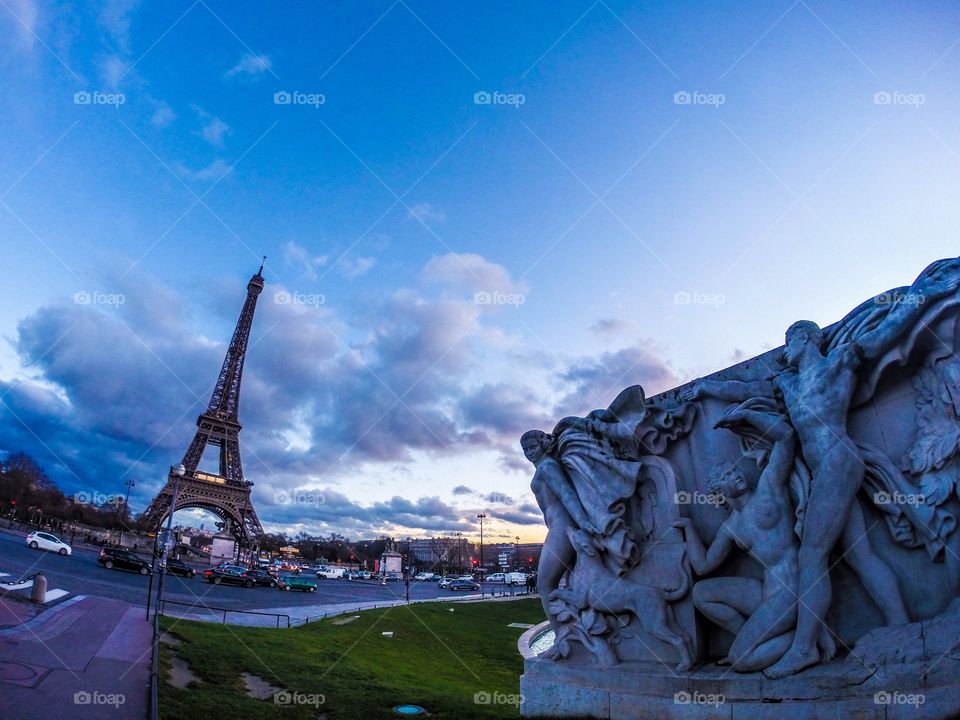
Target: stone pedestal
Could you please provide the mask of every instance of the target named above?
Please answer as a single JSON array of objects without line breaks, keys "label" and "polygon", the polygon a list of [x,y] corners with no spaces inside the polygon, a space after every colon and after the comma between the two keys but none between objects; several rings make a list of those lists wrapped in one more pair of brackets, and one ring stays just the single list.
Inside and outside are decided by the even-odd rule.
[{"label": "stone pedestal", "polygon": [[838,717],[847,720],[950,720],[960,715],[960,603],[940,616],[901,627],[878,628],[860,639],[845,658],[819,665],[792,677],[771,681],[761,673],[740,674],[711,663],[688,673],[677,673],[661,663],[627,662],[610,669],[533,657],[526,659],[520,684],[522,717],[595,718],[606,720],[688,720],[692,719],[757,720],[833,720]]}]

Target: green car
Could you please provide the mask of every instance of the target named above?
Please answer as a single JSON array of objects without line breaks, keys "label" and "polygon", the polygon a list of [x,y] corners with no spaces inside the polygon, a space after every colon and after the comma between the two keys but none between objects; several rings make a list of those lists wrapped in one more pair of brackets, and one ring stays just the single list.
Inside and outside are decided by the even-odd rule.
[{"label": "green car", "polygon": [[318,584],[308,578],[299,576],[288,576],[280,579],[278,586],[282,591],[299,590],[310,592],[315,592]]}]

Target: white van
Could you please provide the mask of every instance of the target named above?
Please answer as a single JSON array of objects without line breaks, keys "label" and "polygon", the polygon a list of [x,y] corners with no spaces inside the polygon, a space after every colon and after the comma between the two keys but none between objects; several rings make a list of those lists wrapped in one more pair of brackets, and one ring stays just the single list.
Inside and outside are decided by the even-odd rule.
[{"label": "white van", "polygon": [[518,572],[505,573],[503,582],[508,585],[520,586],[526,584],[527,577],[524,573]]},{"label": "white van", "polygon": [[317,570],[317,577],[323,579],[339,579],[345,577],[346,573],[345,569],[338,567],[328,567]]}]

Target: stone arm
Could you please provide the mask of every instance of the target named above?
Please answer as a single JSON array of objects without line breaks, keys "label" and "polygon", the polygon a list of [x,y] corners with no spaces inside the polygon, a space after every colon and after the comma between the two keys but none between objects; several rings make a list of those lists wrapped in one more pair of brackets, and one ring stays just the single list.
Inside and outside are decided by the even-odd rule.
[{"label": "stone arm", "polygon": [[681,399],[685,401],[692,401],[707,397],[711,397],[730,402],[741,402],[758,397],[774,397],[774,386],[772,380],[764,380],[747,382],[743,381],[723,381],[698,379],[681,392]]},{"label": "stone arm", "polygon": [[721,528],[710,547],[705,549],[697,531],[688,518],[679,518],[673,522],[673,526],[679,528],[683,532],[688,557],[692,568],[698,575],[703,576],[710,573],[720,566],[734,548],[735,544],[727,532],[725,523]]},{"label": "stone arm", "polygon": [[889,313],[878,326],[852,341],[854,347],[860,357],[866,360],[873,360],[886,353],[923,314],[926,303],[956,292],[960,284],[960,259],[945,261],[928,273],[922,274],[896,303]]},{"label": "stone arm", "polygon": [[790,476],[796,449],[796,439],[794,431],[786,416],[756,411],[737,407],[730,411],[717,423],[715,427],[728,427],[737,422],[745,422],[752,425],[774,443],[766,466],[759,481],[781,486],[786,484]]}]

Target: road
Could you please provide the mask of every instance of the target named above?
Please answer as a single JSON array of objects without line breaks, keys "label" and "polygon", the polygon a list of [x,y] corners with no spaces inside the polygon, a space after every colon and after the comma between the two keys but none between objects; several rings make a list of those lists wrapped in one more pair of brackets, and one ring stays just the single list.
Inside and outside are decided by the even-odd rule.
[{"label": "road", "polygon": [[[119,570],[107,570],[97,562],[98,549],[78,543],[69,557],[27,548],[25,541],[26,533],[3,530],[0,534],[0,571],[11,575],[3,580],[25,577],[42,569],[50,589],[57,588],[66,590],[72,595],[82,594],[112,598],[142,606],[146,604],[149,577]],[[405,586],[401,581],[382,585],[377,581],[317,580],[317,592],[281,592],[275,588],[263,587],[249,588],[211,584],[198,575],[192,579],[168,574],[165,580],[164,597],[168,600],[208,607],[236,610],[251,610],[308,605],[395,601],[405,599]],[[434,582],[410,582],[410,599],[417,600],[453,596],[453,592],[439,589]]]}]

